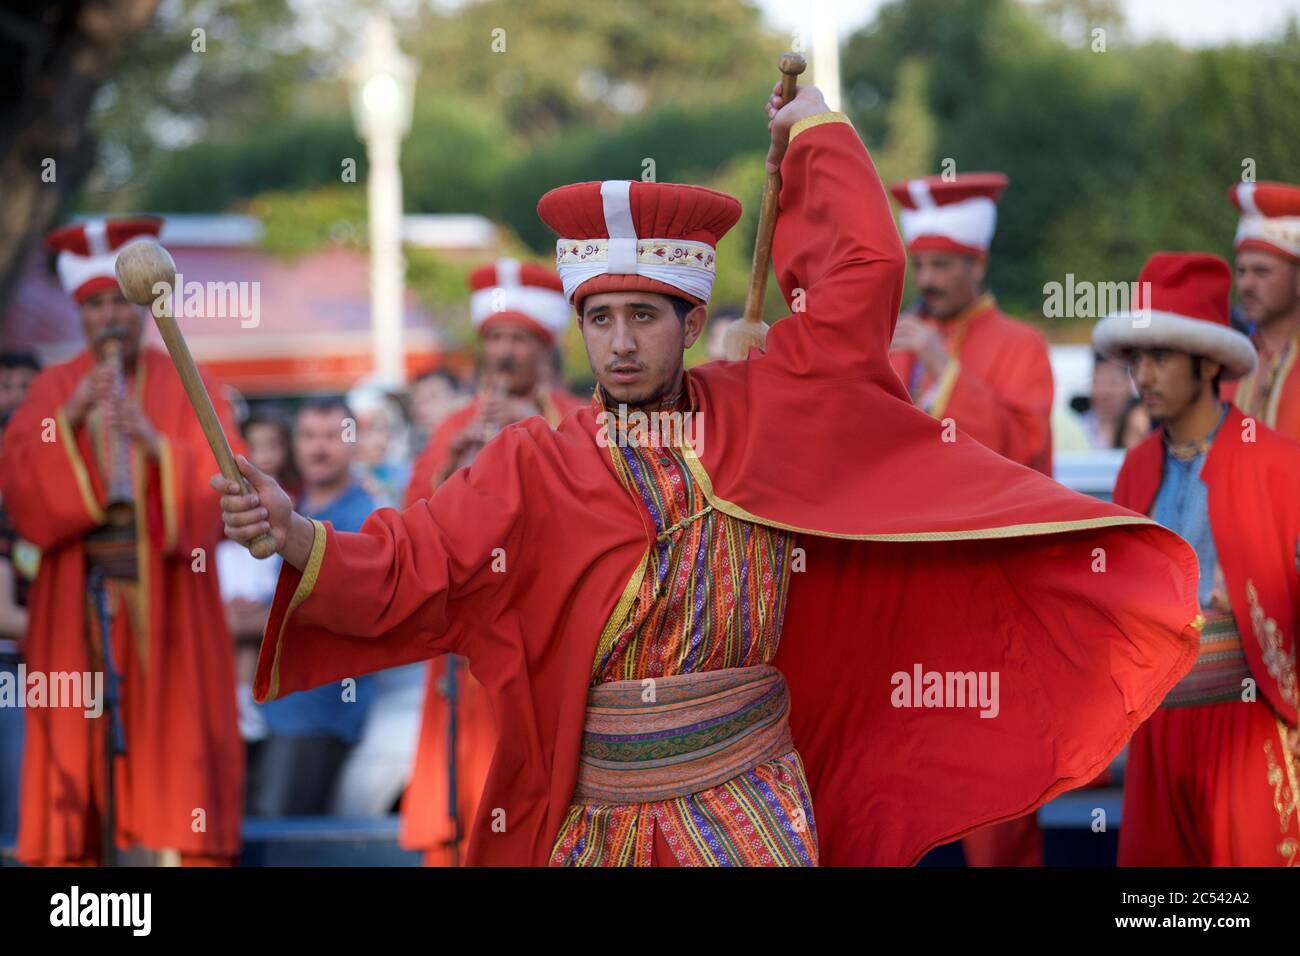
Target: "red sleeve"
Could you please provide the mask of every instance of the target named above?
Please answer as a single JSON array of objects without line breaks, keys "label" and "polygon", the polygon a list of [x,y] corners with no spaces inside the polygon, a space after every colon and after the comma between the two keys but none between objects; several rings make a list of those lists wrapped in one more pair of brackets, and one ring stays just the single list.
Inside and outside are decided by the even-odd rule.
[{"label": "red sleeve", "polygon": [[769,334],[767,356],[813,372],[839,368],[844,374],[859,375],[872,368],[892,381],[897,379],[888,364],[888,347],[899,311],[905,271],[905,255],[881,182],[869,155],[855,131],[839,113],[825,113],[796,123],[783,163],[780,208],[773,244],[773,258],[780,287],[794,314],[776,324]]},{"label": "red sleeve", "polygon": [[458,470],[429,498],[402,512],[386,508],[371,514],[359,533],[344,533],[317,521],[315,543],[307,566],[301,573],[286,564],[282,571],[263,640],[254,689],[259,701],[350,676],[430,658],[448,651],[471,654],[459,635],[488,632],[489,628],[452,628],[453,619],[472,602],[497,595],[507,582],[520,576],[502,573],[524,553],[524,484],[528,466],[522,452],[530,440],[524,428],[510,428],[487,445],[471,468]]},{"label": "red sleeve", "polygon": [[987,447],[1016,462],[1046,471],[1050,468],[1050,420],[1053,397],[1053,379],[1046,345],[1038,335],[1024,335],[1017,342],[1000,341],[996,346],[1006,352],[996,382],[986,381],[962,365],[958,357],[953,358],[945,381],[939,382],[939,393],[930,411],[935,418],[951,417],[959,428]]},{"label": "red sleeve", "polygon": [[62,406],[72,389],[61,383],[62,369],[53,369],[43,374],[32,383],[24,403],[16,410],[4,433],[4,456],[0,471],[4,502],[20,535],[43,549],[54,549],[79,539],[104,522],[102,482],[83,427],[74,434],[63,415]]}]

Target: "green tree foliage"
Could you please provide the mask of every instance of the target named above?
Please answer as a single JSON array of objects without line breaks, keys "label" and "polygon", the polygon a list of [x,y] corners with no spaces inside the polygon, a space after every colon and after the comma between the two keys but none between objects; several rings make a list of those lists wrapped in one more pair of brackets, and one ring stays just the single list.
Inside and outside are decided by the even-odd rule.
[{"label": "green tree foliage", "polygon": [[[935,173],[943,160],[952,158],[958,171],[999,170],[1009,175],[990,261],[989,281],[1005,307],[1032,318],[1042,310],[1044,284],[1074,274],[1076,280],[1131,281],[1150,252],[1162,249],[1202,249],[1229,257],[1235,214],[1224,193],[1250,159],[1259,179],[1300,180],[1300,161],[1289,144],[1300,90],[1300,43],[1294,27],[1274,43],[1190,51],[1165,42],[1127,43],[1116,6],[1103,0],[1059,0],[1034,8],[1011,0],[900,0],[885,7],[871,25],[848,39],[842,61],[848,108],[870,144],[885,142],[892,177]],[[917,60],[925,65],[925,113],[934,118],[938,134],[931,164],[903,171],[888,150],[905,131],[895,111]],[[1048,333],[1079,339],[1093,323],[1085,318]],[[1100,48],[1093,30],[1105,30]]]},{"label": "green tree foliage", "polygon": [[[101,143],[97,172],[82,194],[81,205],[89,209],[126,210],[148,207],[148,189],[162,162],[170,164],[175,150],[196,143],[208,148],[237,139],[256,152],[259,138],[274,137],[279,121],[296,113],[314,76],[311,51],[299,40],[298,14],[290,0],[162,0],[153,24],[136,39],[109,83],[101,89],[91,124]],[[208,184],[195,177],[188,190],[201,196]],[[192,200],[172,208],[184,209],[204,208]],[[189,160],[197,159],[203,149],[182,154]],[[221,174],[214,165],[206,165],[200,172]],[[228,153],[223,157],[228,163],[237,157]],[[290,164],[285,153],[280,164]]]},{"label": "green tree foliage", "polygon": [[507,126],[530,139],[608,124],[664,104],[686,105],[730,100],[770,75],[784,39],[763,29],[757,6],[737,0],[643,0],[637,3],[561,0],[490,0],[444,8],[425,7],[402,37],[405,48],[421,62],[420,93],[425,98],[446,96],[451,92],[503,117]]}]

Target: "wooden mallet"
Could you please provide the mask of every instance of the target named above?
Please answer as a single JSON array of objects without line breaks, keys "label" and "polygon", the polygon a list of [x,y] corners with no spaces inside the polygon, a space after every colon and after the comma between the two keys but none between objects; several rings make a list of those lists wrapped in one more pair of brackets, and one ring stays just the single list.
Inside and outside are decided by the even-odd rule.
[{"label": "wooden mallet", "polygon": [[[781,177],[778,171],[768,174],[765,181],[753,256],[751,276],[742,317],[730,325],[724,334],[723,345],[725,357],[731,360],[746,360],[751,348],[765,349],[768,327],[762,320],[763,303],[770,265],[773,237],[778,211]],[[787,52],[780,57],[779,66],[782,76],[782,98],[786,104],[794,98],[797,79],[806,69],[806,61],[799,53]]]},{"label": "wooden mallet", "polygon": [[[132,303],[149,307],[220,470],[225,478],[239,482],[245,495],[252,491],[240,472],[229,444],[187,345],[173,315],[172,304],[177,296],[173,293],[176,277],[175,264],[170,254],[154,240],[141,240],[122,247],[116,259],[116,276],[123,294]],[[250,543],[249,550],[256,558],[266,558],[276,552],[275,540],[267,533]],[[155,301],[170,294],[167,307],[155,306]]]}]

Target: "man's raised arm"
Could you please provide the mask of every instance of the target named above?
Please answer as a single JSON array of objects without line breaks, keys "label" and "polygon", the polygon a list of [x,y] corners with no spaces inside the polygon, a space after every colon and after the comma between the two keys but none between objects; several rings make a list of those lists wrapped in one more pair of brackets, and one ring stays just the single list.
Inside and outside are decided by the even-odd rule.
[{"label": "man's raised arm", "polygon": [[783,178],[773,246],[773,257],[779,284],[795,316],[776,324],[769,335],[767,352],[816,361],[824,369],[831,365],[861,371],[868,365],[887,362],[887,350],[901,302],[906,260],[885,192],[867,150],[843,114],[830,111],[818,89],[805,86],[788,105],[781,101],[778,89],[767,107],[772,120],[772,147],[767,159],[769,171],[778,165]]}]

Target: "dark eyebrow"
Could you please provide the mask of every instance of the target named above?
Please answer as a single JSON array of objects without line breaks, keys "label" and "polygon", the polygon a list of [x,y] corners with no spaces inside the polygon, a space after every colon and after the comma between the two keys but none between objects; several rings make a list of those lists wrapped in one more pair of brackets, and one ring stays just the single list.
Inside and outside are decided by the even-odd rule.
[{"label": "dark eyebrow", "polygon": [[[656,312],[662,311],[662,307],[654,303],[648,302],[628,302],[625,306],[630,309],[644,310],[648,310]],[[592,307],[584,312],[584,317],[591,317],[603,313],[609,312],[612,307],[609,303]]]}]

